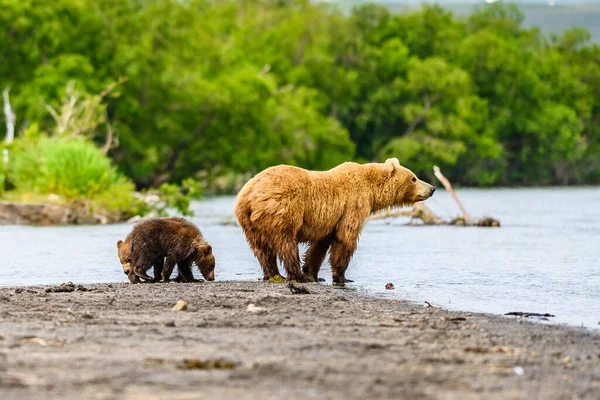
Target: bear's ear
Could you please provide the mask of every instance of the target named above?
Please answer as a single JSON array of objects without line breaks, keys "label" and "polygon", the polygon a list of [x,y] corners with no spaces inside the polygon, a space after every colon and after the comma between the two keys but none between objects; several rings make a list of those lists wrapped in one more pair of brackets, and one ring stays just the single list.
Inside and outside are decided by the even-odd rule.
[{"label": "bear's ear", "polygon": [[396,158],[389,158],[385,161],[384,166],[385,171],[392,173],[394,170],[400,167],[400,164],[398,159]]},{"label": "bear's ear", "polygon": [[122,240],[118,240],[117,243],[117,247],[120,248],[120,247],[123,243],[123,242]]},{"label": "bear's ear", "polygon": [[212,250],[212,249],[211,245],[207,244],[199,247],[199,251],[202,255],[207,256],[211,254]]}]

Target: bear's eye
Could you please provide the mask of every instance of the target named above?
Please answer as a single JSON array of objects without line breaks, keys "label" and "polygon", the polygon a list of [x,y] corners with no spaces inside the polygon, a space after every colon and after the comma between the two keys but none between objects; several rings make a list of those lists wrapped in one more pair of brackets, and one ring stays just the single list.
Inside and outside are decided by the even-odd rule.
[{"label": "bear's eye", "polygon": [[131,262],[131,258],[128,258],[127,261],[128,262],[130,263]]},{"label": "bear's eye", "polygon": [[417,181],[416,177],[413,177],[412,180],[412,182],[416,182]]}]

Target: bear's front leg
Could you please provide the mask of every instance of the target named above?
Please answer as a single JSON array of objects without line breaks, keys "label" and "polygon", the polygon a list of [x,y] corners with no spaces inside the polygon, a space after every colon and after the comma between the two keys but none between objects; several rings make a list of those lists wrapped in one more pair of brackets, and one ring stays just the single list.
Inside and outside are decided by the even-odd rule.
[{"label": "bear's front leg", "polygon": [[145,268],[143,268],[135,266],[136,267],[133,267],[134,274],[138,277],[142,278],[147,281],[151,281],[154,279],[146,273]]},{"label": "bear's front leg", "polygon": [[366,210],[358,204],[353,208],[349,208],[344,216],[339,222],[335,228],[335,235],[330,252],[330,262],[332,269],[333,283],[339,283],[354,282],[345,278],[345,273],[351,259],[356,249],[358,238],[365,220],[368,215],[368,210]]},{"label": "bear's front leg", "polygon": [[178,263],[178,281],[183,282],[201,282],[201,280],[194,278],[191,266],[192,262],[189,258]]},{"label": "bear's front leg", "polygon": [[162,273],[164,262],[164,260],[157,260],[153,265],[153,269],[154,279],[151,281],[155,283],[160,281],[162,277]]},{"label": "bear's front leg", "polygon": [[356,241],[346,242],[336,241],[331,245],[330,258],[330,262],[332,270],[332,278],[334,283],[342,283],[353,282],[353,281],[345,278],[345,273],[356,248]]}]

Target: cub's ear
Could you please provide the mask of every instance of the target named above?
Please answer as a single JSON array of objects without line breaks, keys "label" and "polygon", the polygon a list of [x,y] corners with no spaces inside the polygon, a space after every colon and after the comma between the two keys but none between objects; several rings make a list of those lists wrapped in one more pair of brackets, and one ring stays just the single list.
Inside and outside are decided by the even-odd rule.
[{"label": "cub's ear", "polygon": [[385,161],[384,166],[385,171],[390,173],[394,171],[396,169],[400,167],[400,164],[398,159],[396,158],[389,158]]},{"label": "cub's ear", "polygon": [[118,240],[117,243],[117,247],[120,248],[120,247],[123,243],[123,242],[122,240]]},{"label": "cub's ear", "polygon": [[211,245],[207,244],[205,245],[199,246],[198,251],[199,249],[199,253],[205,256],[207,256],[211,254],[212,253],[212,249]]}]

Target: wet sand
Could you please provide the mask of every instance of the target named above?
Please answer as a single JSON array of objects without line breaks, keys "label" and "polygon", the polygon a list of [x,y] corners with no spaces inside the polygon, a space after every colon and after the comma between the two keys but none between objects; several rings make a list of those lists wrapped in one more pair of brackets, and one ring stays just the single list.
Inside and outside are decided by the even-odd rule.
[{"label": "wet sand", "polygon": [[[254,282],[213,282],[188,284],[113,284],[83,285],[88,290],[63,293],[46,292],[48,286],[0,288],[0,391],[2,400],[55,398],[66,399],[337,399],[598,399],[600,395],[600,333],[583,329],[529,322],[521,319],[449,311],[410,302],[371,298],[350,290],[324,285],[306,284],[309,294],[293,294],[285,284]],[[187,302],[187,311],[171,310],[178,300]]]}]

